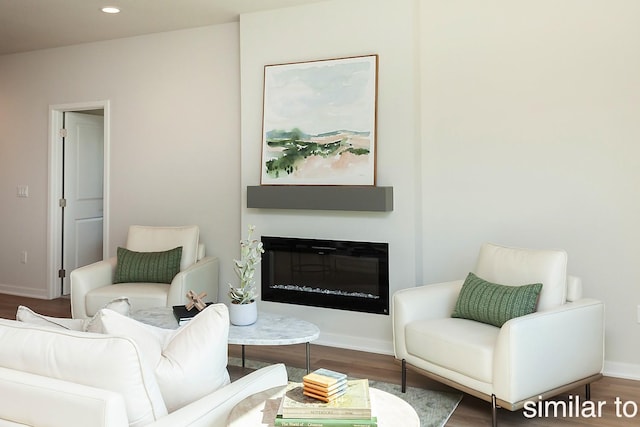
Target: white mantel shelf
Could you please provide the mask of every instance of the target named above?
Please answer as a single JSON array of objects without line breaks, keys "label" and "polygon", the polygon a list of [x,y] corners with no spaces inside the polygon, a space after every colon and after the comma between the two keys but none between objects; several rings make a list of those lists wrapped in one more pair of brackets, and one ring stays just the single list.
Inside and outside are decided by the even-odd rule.
[{"label": "white mantel shelf", "polygon": [[284,186],[247,186],[247,208],[282,209],[332,210],[351,211],[388,212],[393,211],[393,187],[363,186],[303,186],[288,185]]}]

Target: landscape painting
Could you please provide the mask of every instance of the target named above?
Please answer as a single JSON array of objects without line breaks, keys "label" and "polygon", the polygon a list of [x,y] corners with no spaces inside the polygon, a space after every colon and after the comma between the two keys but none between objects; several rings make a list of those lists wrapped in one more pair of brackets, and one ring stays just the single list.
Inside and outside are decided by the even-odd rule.
[{"label": "landscape painting", "polygon": [[375,185],[377,76],[377,55],[264,66],[264,92],[262,166],[261,185]]}]

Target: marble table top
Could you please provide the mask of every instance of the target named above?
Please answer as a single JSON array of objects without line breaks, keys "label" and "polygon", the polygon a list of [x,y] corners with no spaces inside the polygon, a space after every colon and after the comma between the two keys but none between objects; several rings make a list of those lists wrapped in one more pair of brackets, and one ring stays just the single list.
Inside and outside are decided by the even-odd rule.
[{"label": "marble table top", "polygon": [[258,312],[258,320],[254,324],[246,326],[240,326],[230,325],[228,344],[255,345],[283,345],[305,343],[312,341],[318,338],[320,332],[318,327],[312,323],[292,317],[265,312]]},{"label": "marble table top", "polygon": [[[292,317],[265,312],[259,312],[256,323],[246,326],[240,326],[230,325],[228,344],[252,345],[283,345],[305,343],[310,342],[318,338],[320,332],[317,326],[309,322]],[[147,324],[167,329],[175,329],[179,326],[171,307],[157,307],[155,308],[137,310],[131,314],[132,318]]]},{"label": "marble table top", "polygon": [[130,317],[143,323],[154,326],[166,329],[178,329],[178,322],[173,313],[173,309],[170,307],[154,307],[156,308],[142,309],[131,312]]},{"label": "marble table top", "polygon": [[[233,409],[228,418],[227,423],[228,427],[244,427],[248,426],[263,427],[273,427],[280,401],[287,387],[283,386],[270,389],[250,396],[238,403]],[[420,420],[415,410],[410,404],[398,397],[384,391],[370,387],[370,394],[372,413],[378,418],[378,427],[398,427],[400,420],[403,427],[420,427]]]}]

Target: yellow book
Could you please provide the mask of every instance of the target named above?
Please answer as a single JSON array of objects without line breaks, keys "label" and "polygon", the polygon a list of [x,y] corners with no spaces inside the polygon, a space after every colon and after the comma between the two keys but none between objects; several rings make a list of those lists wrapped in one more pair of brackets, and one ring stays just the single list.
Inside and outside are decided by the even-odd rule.
[{"label": "yellow book", "polygon": [[311,383],[303,382],[304,391],[307,391],[314,394],[318,394],[324,396],[329,396],[337,393],[346,389],[347,380],[345,379],[338,382],[328,388],[316,385]]}]

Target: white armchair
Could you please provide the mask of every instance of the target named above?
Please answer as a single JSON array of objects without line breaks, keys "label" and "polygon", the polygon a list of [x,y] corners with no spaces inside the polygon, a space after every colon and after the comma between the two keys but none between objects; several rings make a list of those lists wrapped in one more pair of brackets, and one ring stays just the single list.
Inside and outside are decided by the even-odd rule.
[{"label": "white armchair", "polygon": [[604,360],[604,304],[598,300],[583,298],[580,279],[566,275],[567,253],[560,250],[540,250],[509,248],[485,243],[481,249],[475,272],[477,276],[489,282],[511,286],[538,283],[543,283],[535,312],[509,320],[500,327],[463,318],[453,318],[452,314],[464,280],[460,280],[400,290],[394,294],[392,312],[394,352],[396,357],[402,364],[402,386],[405,390],[407,368],[491,403],[493,424],[497,426],[497,408],[501,407],[512,411],[522,409],[527,401],[548,398],[585,384],[588,400],[590,383],[600,378]]},{"label": "white armchair", "polygon": [[205,301],[217,302],[219,282],[219,267],[218,258],[205,256],[205,247],[199,241],[199,230],[198,226],[170,227],[130,226],[125,249],[137,252],[156,252],[169,250],[181,245],[182,249],[179,272],[170,283],[152,283],[142,282],[113,284],[118,258],[114,257],[85,266],[72,271],[70,276],[71,288],[71,309],[73,318],[87,318],[92,316],[114,298],[126,296],[130,302],[132,310],[186,304],[186,294],[190,289],[199,294],[204,291],[207,295]]}]

